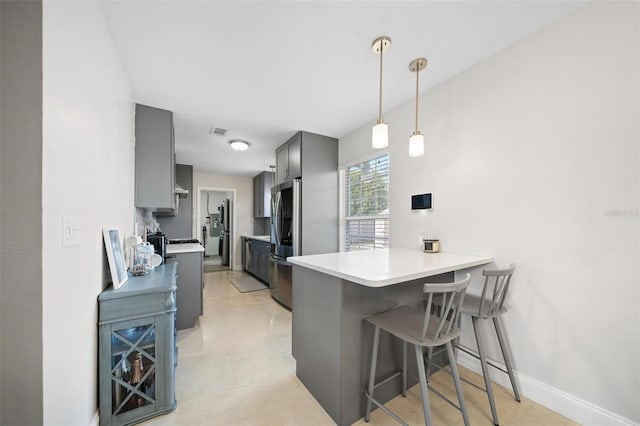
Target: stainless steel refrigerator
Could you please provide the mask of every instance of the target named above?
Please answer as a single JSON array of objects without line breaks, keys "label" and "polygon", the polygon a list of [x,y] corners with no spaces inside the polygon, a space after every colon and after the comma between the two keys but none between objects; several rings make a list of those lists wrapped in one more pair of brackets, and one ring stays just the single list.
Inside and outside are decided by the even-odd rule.
[{"label": "stainless steel refrigerator", "polygon": [[222,264],[226,266],[230,266],[230,249],[232,225],[232,204],[230,199],[225,199],[219,208],[220,228],[220,244],[219,253],[222,258]]},{"label": "stainless steel refrigerator", "polygon": [[289,256],[297,256],[301,254],[300,222],[301,216],[301,199],[300,195],[301,179],[296,179],[273,187],[271,191],[271,259],[272,271],[271,296],[283,305],[291,309],[292,273],[292,264],[286,261]]}]

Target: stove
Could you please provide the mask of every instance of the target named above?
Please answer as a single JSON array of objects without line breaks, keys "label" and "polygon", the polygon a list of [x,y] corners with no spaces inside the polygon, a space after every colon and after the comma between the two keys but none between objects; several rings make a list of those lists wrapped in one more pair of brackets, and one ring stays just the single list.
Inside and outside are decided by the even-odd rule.
[{"label": "stove", "polygon": [[197,243],[201,242],[197,239],[169,239],[168,241],[167,239],[167,244],[179,244],[193,243]]}]

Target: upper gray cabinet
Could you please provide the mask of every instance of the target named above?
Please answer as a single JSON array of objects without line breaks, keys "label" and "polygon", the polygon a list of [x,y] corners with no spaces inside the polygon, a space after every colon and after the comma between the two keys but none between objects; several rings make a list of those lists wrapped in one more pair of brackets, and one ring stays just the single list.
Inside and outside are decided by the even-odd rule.
[{"label": "upper gray cabinet", "polygon": [[255,218],[266,218],[270,217],[270,193],[274,178],[275,173],[266,171],[259,174],[253,178],[254,188],[254,199],[253,203],[254,207],[253,216]]},{"label": "upper gray cabinet", "polygon": [[339,184],[338,173],[338,139],[304,131],[300,131],[276,150],[277,166],[276,184],[298,178],[302,178],[301,191],[301,254],[303,255],[334,252],[338,250],[338,219],[339,205],[338,188]]},{"label": "upper gray cabinet", "polygon": [[174,212],[176,207],[175,190],[175,144],[172,112],[152,107],[137,104],[135,120],[135,207],[144,208],[155,212],[170,213]]},{"label": "upper gray cabinet", "polygon": [[301,156],[302,132],[298,132],[291,138],[276,150],[276,184],[278,184],[301,177],[302,172],[301,165]]}]

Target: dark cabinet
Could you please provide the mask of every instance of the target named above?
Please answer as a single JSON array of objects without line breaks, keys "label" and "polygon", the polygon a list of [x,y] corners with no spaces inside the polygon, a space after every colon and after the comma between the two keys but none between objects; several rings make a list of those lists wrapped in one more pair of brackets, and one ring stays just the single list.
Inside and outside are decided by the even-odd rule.
[{"label": "dark cabinet", "polygon": [[271,188],[273,185],[273,181],[275,173],[266,171],[259,174],[253,178],[254,190],[254,196],[253,201],[254,209],[253,214],[254,218],[266,218],[270,217],[270,210]]},{"label": "dark cabinet", "polygon": [[135,206],[162,213],[173,213],[176,207],[175,190],[175,143],[172,112],[152,107],[137,104],[135,119]]},{"label": "dark cabinet", "polygon": [[298,132],[291,138],[276,150],[276,184],[278,184],[301,177],[301,156],[302,132]]},{"label": "dark cabinet", "polygon": [[117,290],[110,287],[99,295],[99,384],[100,426],[132,424],[171,411],[176,408],[175,391],[175,368],[177,361],[174,320],[176,309],[176,269],[174,265],[161,265],[148,275],[138,277],[130,276],[125,285]]}]

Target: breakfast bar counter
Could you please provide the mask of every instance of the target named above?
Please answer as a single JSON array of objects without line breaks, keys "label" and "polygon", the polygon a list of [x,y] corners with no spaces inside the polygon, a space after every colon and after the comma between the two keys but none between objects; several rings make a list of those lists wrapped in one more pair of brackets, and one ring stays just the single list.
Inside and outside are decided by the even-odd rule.
[{"label": "breakfast bar counter", "polygon": [[[296,361],[296,374],[314,397],[338,425],[349,425],[364,416],[365,402],[363,393],[366,382],[373,338],[373,327],[365,325],[364,318],[402,305],[420,307],[422,302],[422,287],[425,282],[452,282],[455,272],[493,262],[491,256],[476,256],[447,253],[424,253],[418,250],[393,248],[387,249],[291,257],[287,260],[293,264],[292,288],[292,353]],[[402,361],[401,344],[382,334],[377,369],[380,378],[397,371]],[[376,391],[380,401],[386,402],[400,393],[402,384],[398,381],[391,381]],[[415,361],[409,365],[409,371],[416,371]]]}]

